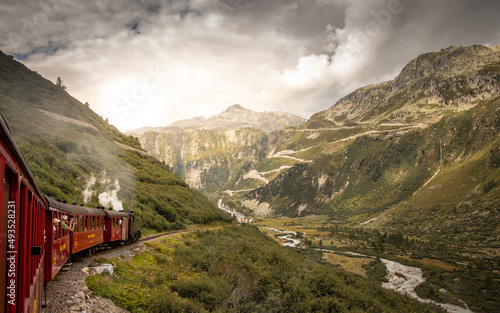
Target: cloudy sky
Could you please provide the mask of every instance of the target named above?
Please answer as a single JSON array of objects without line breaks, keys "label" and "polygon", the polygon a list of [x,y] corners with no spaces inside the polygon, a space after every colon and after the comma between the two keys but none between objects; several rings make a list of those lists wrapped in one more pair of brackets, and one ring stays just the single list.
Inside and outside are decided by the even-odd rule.
[{"label": "cloudy sky", "polygon": [[500,0],[232,0],[3,0],[0,4],[0,49],[54,82],[60,75],[72,96],[83,102],[88,102],[92,109],[123,131],[145,126],[164,126],[178,120],[202,115],[206,117],[223,112],[229,105],[238,104],[255,111],[286,111],[306,118],[333,105],[340,98],[360,86],[393,79],[407,62],[424,52],[436,51],[451,45],[483,44],[489,46],[500,44]]}]

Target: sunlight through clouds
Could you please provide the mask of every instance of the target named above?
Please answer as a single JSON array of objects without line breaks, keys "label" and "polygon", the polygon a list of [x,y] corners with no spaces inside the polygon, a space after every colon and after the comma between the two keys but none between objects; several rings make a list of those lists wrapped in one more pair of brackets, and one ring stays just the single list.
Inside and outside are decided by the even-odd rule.
[{"label": "sunlight through clouds", "polygon": [[407,62],[424,52],[439,50],[450,45],[500,44],[500,21],[494,13],[500,11],[498,1],[446,0],[439,1],[379,0],[369,2],[356,0],[292,0],[280,1],[258,0],[141,0],[79,1],[69,0],[44,0],[39,2],[6,0],[0,4],[0,49],[52,81],[59,77],[64,80],[70,94],[83,102],[89,102],[91,108],[123,131],[145,126],[164,126],[178,120],[201,115],[209,116],[222,112],[229,106],[237,103],[255,111],[286,111],[306,118],[333,105],[336,100],[360,86],[393,78]]}]

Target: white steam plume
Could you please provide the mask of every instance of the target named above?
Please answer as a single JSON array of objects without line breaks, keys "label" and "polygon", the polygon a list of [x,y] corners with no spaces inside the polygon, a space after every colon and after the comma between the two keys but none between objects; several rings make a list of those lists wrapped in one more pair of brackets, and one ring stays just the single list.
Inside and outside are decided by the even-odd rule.
[{"label": "white steam plume", "polygon": [[118,199],[117,194],[120,190],[121,188],[119,184],[118,179],[115,179],[114,183],[107,186],[107,191],[103,192],[104,193],[99,194],[98,198],[99,204],[100,204],[105,207],[111,207],[116,211],[123,211],[123,207],[122,202]]},{"label": "white steam plume", "polygon": [[92,188],[96,182],[96,179],[94,175],[92,173],[85,186],[85,188],[82,193],[83,199],[83,203],[87,203],[91,198],[94,192],[92,189]]}]

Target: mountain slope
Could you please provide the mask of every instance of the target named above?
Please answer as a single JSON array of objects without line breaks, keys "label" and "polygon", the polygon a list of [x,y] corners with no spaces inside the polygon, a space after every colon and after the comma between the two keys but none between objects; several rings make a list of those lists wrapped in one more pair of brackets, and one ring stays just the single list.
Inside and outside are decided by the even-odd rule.
[{"label": "mountain slope", "polygon": [[260,160],[264,160],[269,152],[280,144],[293,133],[286,130],[267,134],[260,130],[252,128],[242,128],[234,130],[219,130],[187,129],[172,127],[159,132],[147,132],[140,137],[141,144],[149,153],[170,166],[173,171],[182,177],[192,188],[196,188],[209,194],[233,185],[240,178],[240,174],[254,165]]},{"label": "mountain slope", "polygon": [[158,229],[180,228],[194,222],[200,223],[228,218],[199,193],[189,188],[184,181],[174,174],[163,164],[141,152],[140,144],[131,136],[127,137],[105,121],[86,106],[73,98],[63,90],[14,60],[10,57],[0,52],[0,110],[10,124],[15,138],[26,157],[29,164],[42,191],[51,196],[81,203],[86,202],[93,206],[100,204],[107,207],[112,206],[116,209],[134,210],[145,225]]}]

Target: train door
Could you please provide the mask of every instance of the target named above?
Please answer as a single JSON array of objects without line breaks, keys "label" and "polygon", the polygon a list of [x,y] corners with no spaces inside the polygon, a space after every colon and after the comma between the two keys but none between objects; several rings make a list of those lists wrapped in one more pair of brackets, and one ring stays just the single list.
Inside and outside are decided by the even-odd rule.
[{"label": "train door", "polygon": [[1,227],[0,260],[0,312],[16,312],[18,300],[18,256],[17,252],[18,240],[18,215],[16,202],[17,188],[17,175],[7,166],[2,158],[0,168],[0,189],[2,189],[0,193],[2,209],[1,212]]},{"label": "train door", "polygon": [[125,241],[127,238],[127,233],[126,228],[127,228],[126,226],[127,222],[126,224],[126,220],[125,218],[121,218],[120,221],[121,226],[122,230],[122,236],[121,240]]}]

